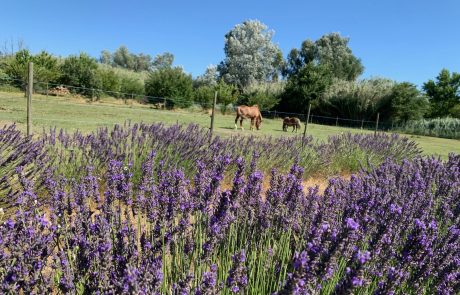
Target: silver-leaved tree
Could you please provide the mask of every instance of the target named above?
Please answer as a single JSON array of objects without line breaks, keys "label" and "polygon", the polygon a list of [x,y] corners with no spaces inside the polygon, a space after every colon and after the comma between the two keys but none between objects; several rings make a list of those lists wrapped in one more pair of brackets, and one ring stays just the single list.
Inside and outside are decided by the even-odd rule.
[{"label": "silver-leaved tree", "polygon": [[272,39],[274,32],[268,29],[266,25],[257,20],[247,20],[242,23],[237,25],[225,35],[225,45],[224,49],[226,57],[218,66],[219,73],[226,83],[236,85],[240,91],[244,90],[247,86],[257,82],[263,82],[277,80],[283,61],[282,54],[278,46],[273,43]]}]

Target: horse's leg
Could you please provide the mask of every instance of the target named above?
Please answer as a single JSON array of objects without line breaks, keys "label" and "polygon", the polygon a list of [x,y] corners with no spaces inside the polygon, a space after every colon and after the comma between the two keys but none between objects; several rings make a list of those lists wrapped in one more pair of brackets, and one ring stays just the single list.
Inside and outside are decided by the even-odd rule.
[{"label": "horse's leg", "polygon": [[239,116],[239,114],[237,114],[235,120],[235,130],[239,129],[237,127],[237,123]]},{"label": "horse's leg", "polygon": [[244,130],[244,129],[242,125],[243,119],[245,118],[241,117],[240,120],[240,127],[243,132]]},{"label": "horse's leg", "polygon": [[251,118],[250,126],[250,130],[253,131],[254,127],[254,118]]}]

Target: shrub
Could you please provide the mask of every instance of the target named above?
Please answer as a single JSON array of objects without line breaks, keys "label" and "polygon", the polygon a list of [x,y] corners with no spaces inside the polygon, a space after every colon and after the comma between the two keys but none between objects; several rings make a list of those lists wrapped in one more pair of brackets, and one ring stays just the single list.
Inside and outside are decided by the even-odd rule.
[{"label": "shrub", "polygon": [[335,80],[332,84],[322,96],[318,105],[319,112],[329,116],[360,120],[363,119],[374,118],[379,111],[382,119],[390,114],[391,104],[391,97],[395,83],[389,80],[380,78],[374,78],[372,79],[356,81]]},{"label": "shrub", "polygon": [[449,112],[452,117],[460,119],[460,103],[456,105],[449,110]]},{"label": "shrub", "polygon": [[218,92],[217,101],[221,106],[220,106],[222,114],[226,114],[228,107],[229,104],[234,104],[237,100],[239,93],[237,88],[233,85],[225,83],[223,79],[221,79],[218,83],[215,88]]},{"label": "shrub", "polygon": [[410,121],[398,127],[399,130],[405,133],[421,135],[433,136],[447,138],[460,139],[460,119],[452,118],[438,118],[436,119],[425,119],[414,121]]},{"label": "shrub", "polygon": [[102,89],[102,80],[98,73],[98,63],[95,59],[84,53],[80,53],[80,56],[72,55],[67,57],[61,67],[62,75],[60,79],[60,83],[67,85],[74,86],[77,87],[70,90],[91,97],[97,97],[101,94],[92,89]]},{"label": "shrub", "polygon": [[[176,67],[174,68],[162,68],[151,72],[145,84],[145,91],[148,96],[157,97],[155,98],[162,97],[167,98],[171,107],[188,107],[192,104],[193,90],[193,83],[191,75],[186,75],[180,67]],[[154,99],[150,99],[152,103]]]},{"label": "shrub", "polygon": [[194,90],[194,102],[198,104],[204,109],[208,109],[212,108],[214,95],[215,95],[215,89],[214,87],[206,86],[201,86]]},{"label": "shrub", "polygon": [[285,84],[282,82],[276,82],[272,83],[254,83],[247,87],[244,91],[243,96],[247,98],[248,105],[258,105],[261,110],[269,110],[273,108],[280,101],[280,97],[284,90]]},{"label": "shrub", "polygon": [[107,92],[110,96],[119,97],[119,93],[121,89],[121,80],[120,78],[113,69],[109,69],[101,68],[98,70],[98,74],[100,77],[102,85],[102,89]]},{"label": "shrub", "polygon": [[126,98],[130,98],[143,96],[145,92],[145,89],[144,82],[138,78],[126,76],[122,76],[121,79],[121,87],[120,91],[124,94],[121,95]]}]

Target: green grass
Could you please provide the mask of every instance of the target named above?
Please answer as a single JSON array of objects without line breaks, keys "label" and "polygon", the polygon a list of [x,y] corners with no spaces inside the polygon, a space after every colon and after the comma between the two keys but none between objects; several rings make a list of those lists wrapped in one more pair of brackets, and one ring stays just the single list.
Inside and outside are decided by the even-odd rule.
[{"label": "green grass", "polygon": [[[102,101],[91,103],[82,98],[69,98],[39,95],[34,95],[32,106],[33,131],[40,134],[44,128],[53,127],[63,128],[69,131],[79,130],[83,132],[89,132],[100,126],[111,126],[117,123],[123,123],[127,120],[150,123],[159,122],[169,125],[177,123],[182,124],[195,123],[208,128],[210,124],[210,115],[203,112],[156,110],[147,105],[142,105],[135,103],[126,106],[123,101],[105,97]],[[222,115],[217,111],[214,130],[216,134],[222,136],[229,136],[237,134],[252,134],[272,136],[292,136],[296,133],[282,131],[282,119],[264,119],[260,131],[249,131],[249,123],[246,119],[243,123],[245,130],[234,131],[234,114]],[[16,122],[19,128],[25,130],[26,116],[26,100],[23,93],[16,93],[0,92],[0,125]],[[418,143],[423,150],[425,154],[432,154],[446,158],[449,152],[460,153],[460,140],[456,140],[414,135],[405,135]],[[370,133],[374,131],[310,124],[307,131],[308,134],[319,140],[325,140],[329,136],[343,132],[364,133]]]}]

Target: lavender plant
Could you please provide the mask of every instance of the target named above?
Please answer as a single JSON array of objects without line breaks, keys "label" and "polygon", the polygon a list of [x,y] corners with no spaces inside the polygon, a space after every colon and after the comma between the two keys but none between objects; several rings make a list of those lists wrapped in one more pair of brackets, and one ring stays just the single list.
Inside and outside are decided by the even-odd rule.
[{"label": "lavender plant", "polygon": [[[346,136],[335,138],[320,146],[311,143],[309,149],[327,164],[325,154],[342,153],[347,146],[366,151],[377,159],[349,179],[331,178],[325,191],[320,193],[318,187],[303,188],[305,163],[298,148],[299,141],[266,139],[258,142],[252,137],[238,146],[236,139],[214,138],[210,145],[207,135],[192,125],[183,131],[180,126],[145,125],[141,124],[100,130],[90,135],[49,132],[38,140],[52,164],[38,167],[43,159],[39,153],[25,162],[10,162],[7,176],[16,181],[3,184],[15,210],[14,214],[0,215],[0,287],[2,293],[129,294],[451,294],[460,293],[460,155],[451,154],[447,160],[416,156],[418,150],[411,142],[381,135],[372,138]],[[277,161],[286,157],[274,147],[275,143],[297,155],[276,166]],[[10,152],[8,140],[1,150]],[[263,184],[266,177],[270,177],[268,188]]]}]

